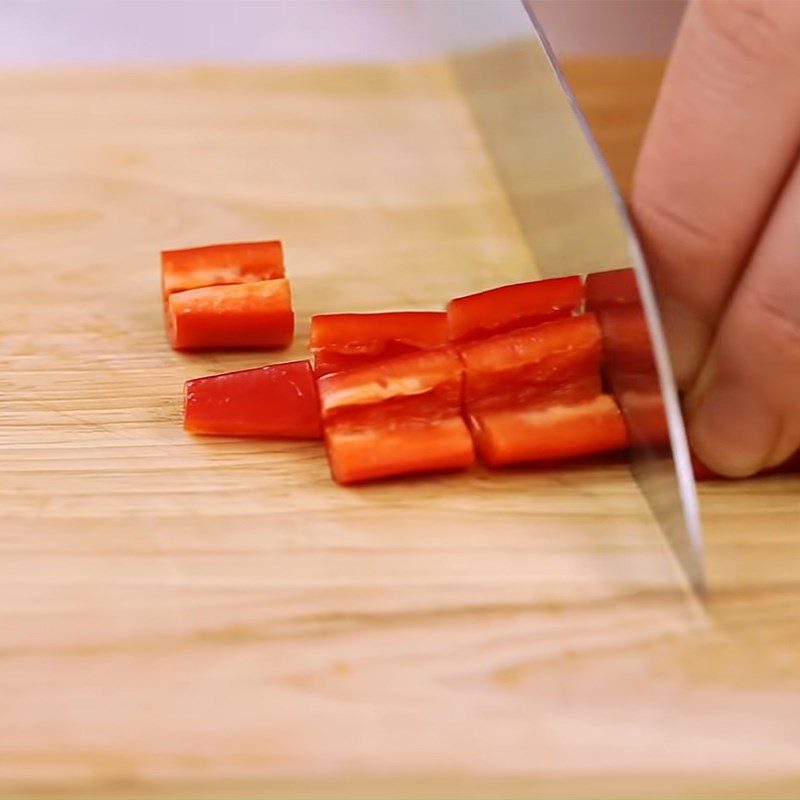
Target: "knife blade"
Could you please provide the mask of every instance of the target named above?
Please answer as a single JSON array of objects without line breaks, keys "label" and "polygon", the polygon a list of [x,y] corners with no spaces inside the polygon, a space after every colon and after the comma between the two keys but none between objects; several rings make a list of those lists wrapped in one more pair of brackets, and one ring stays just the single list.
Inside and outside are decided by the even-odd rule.
[{"label": "knife blade", "polygon": [[[701,522],[687,439],[656,298],[642,251],[619,190],[528,0],[422,0],[420,9],[426,24],[448,49],[455,79],[471,112],[522,235],[543,278],[584,273],[590,278],[624,268],[631,269],[629,305],[639,310],[643,326],[620,325],[622,311],[599,311],[612,387],[625,417],[632,443],[631,471],[694,590],[702,597],[706,589]],[[647,357],[637,359],[637,372],[626,366],[624,354],[637,349]],[[620,332],[638,330],[639,342],[624,341]]]}]

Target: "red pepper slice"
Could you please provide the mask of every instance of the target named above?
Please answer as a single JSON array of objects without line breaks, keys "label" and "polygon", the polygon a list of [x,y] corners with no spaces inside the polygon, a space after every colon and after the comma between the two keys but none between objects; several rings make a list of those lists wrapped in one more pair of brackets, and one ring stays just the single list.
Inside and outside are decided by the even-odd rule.
[{"label": "red pepper slice", "polygon": [[315,439],[321,437],[321,425],[317,392],[313,371],[309,361],[296,361],[210,376],[189,381],[185,383],[184,428],[192,433],[273,438],[290,438]]},{"label": "red pepper slice", "polygon": [[567,459],[624,449],[628,440],[625,424],[617,404],[610,395],[598,395],[590,399],[565,405],[542,404],[510,409],[479,412],[469,418],[478,451],[484,462],[490,466],[501,466],[524,462],[537,462]]},{"label": "red pepper slice", "polygon": [[631,305],[640,305],[638,289],[633,269],[629,268],[615,270],[587,275],[585,289],[587,310],[596,311],[601,309]]},{"label": "red pepper slice", "polygon": [[378,360],[444,345],[447,341],[447,317],[446,312],[410,311],[403,312],[322,314],[311,317],[310,348],[315,357],[315,368],[318,375],[364,365]]},{"label": "red pepper slice", "polygon": [[168,296],[166,312],[167,324],[173,348],[183,350],[237,348],[278,348],[288,346],[293,339],[294,321],[289,284],[285,278],[258,282],[205,287],[178,292]]},{"label": "red pepper slice", "polygon": [[366,366],[324,376],[318,383],[327,451],[333,477],[340,483],[347,484],[403,474],[465,468],[475,461],[472,440],[460,413],[463,369],[457,356],[452,350],[442,348],[401,356]]},{"label": "red pepper slice", "polygon": [[602,335],[606,363],[610,372],[625,372],[653,376],[657,381],[657,369],[655,364],[651,342],[643,310],[640,305],[606,307],[597,313]]},{"label": "red pepper slice", "polygon": [[571,458],[624,448],[627,443],[627,433],[620,411],[612,397],[602,394],[600,367],[602,353],[600,328],[593,313],[550,322],[466,345],[459,350],[465,369],[465,412],[481,458],[490,466]]},{"label": "red pepper slice", "polygon": [[535,325],[550,320],[571,315],[580,309],[583,299],[583,285],[580,277],[572,276],[503,286],[482,292],[454,299],[448,305],[447,310],[450,341],[463,342]]},{"label": "red pepper slice", "polygon": [[633,445],[645,444],[651,447],[660,447],[669,443],[669,429],[661,391],[658,383],[648,376],[620,375],[614,383],[614,394],[624,410],[631,440]]},{"label": "red pepper slice", "polygon": [[635,445],[645,443],[650,446],[662,446],[669,442],[669,431],[655,362],[649,334],[643,310],[639,304],[617,305],[611,303],[597,312],[603,338],[604,362],[608,383],[624,410],[632,441]]},{"label": "red pepper slice", "polygon": [[176,292],[215,285],[244,283],[285,277],[283,248],[280,241],[266,241],[211,245],[179,250],[165,251],[161,254],[162,264],[162,285],[165,298]]},{"label": "red pepper slice", "polygon": [[527,400],[538,399],[564,386],[575,387],[582,397],[596,396],[601,393],[600,366],[602,353],[600,328],[593,313],[562,319],[465,345],[459,351],[465,370],[465,407],[470,413],[484,408],[520,406]]},{"label": "red pepper slice", "polygon": [[340,484],[345,485],[401,475],[465,469],[475,461],[472,439],[464,421],[459,417],[454,416],[428,422],[425,426],[389,426],[385,428],[348,430],[341,426],[326,428],[325,439],[332,476]]}]

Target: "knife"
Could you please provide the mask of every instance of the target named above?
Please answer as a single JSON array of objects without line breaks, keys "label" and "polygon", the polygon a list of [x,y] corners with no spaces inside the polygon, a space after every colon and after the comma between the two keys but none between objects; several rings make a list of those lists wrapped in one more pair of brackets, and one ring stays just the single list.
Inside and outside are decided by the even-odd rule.
[{"label": "knife", "polygon": [[[425,26],[448,51],[455,79],[469,108],[523,237],[543,278],[584,273],[589,283],[609,290],[612,307],[616,291],[623,287],[627,311],[599,311],[611,387],[623,412],[631,438],[631,471],[694,590],[703,598],[706,589],[702,531],[687,438],[653,285],[634,229],[620,193],[528,0],[420,0],[418,7]],[[634,371],[623,357],[634,350],[639,353]],[[621,324],[631,313],[641,319],[641,326]]]}]

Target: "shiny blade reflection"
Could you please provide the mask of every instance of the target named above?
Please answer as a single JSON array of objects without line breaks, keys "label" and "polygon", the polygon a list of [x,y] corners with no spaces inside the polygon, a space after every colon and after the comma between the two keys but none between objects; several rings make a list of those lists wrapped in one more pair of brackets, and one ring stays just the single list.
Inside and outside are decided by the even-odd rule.
[{"label": "shiny blade reflection", "polygon": [[653,289],[636,237],[608,169],[530,9],[519,0],[444,0],[432,4],[422,0],[418,8],[427,26],[448,45],[455,74],[538,269],[544,277],[587,273],[597,301],[602,303],[604,290],[614,296],[613,285],[628,293],[599,310],[607,344],[610,381],[625,416],[633,446],[632,471],[694,588],[702,594],[705,587],[700,520],[686,437]]},{"label": "shiny blade reflection", "polygon": [[[663,388],[656,352],[651,337],[651,330],[641,298],[634,269],[626,269],[590,274],[587,278],[587,307],[597,314],[603,336],[605,372],[625,418],[633,450],[632,470],[692,584],[701,595],[706,591],[702,554],[702,542],[693,476],[674,387]],[[671,394],[675,405],[671,412],[664,399]],[[680,437],[676,446],[671,442],[674,431]],[[678,460],[682,454],[685,462],[682,466]],[[689,482],[687,486],[681,486],[681,480]]]}]

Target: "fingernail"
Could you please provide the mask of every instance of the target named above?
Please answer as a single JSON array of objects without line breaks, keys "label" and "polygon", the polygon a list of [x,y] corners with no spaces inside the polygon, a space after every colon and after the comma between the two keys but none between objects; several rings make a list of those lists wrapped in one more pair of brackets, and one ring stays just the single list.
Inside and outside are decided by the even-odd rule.
[{"label": "fingernail", "polygon": [[690,436],[692,447],[701,460],[716,472],[732,477],[742,477],[753,474],[762,469],[771,454],[779,433],[778,421],[756,395],[734,382],[715,383],[696,405],[690,420]]}]

